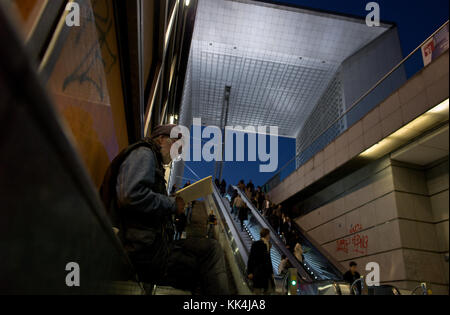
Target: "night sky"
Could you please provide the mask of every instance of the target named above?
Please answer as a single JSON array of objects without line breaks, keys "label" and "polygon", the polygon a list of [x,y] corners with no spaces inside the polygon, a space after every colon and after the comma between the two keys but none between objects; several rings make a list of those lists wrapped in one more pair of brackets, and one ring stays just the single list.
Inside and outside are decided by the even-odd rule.
[{"label": "night sky", "polygon": [[[437,29],[448,20],[449,0],[408,1],[404,0],[377,0],[381,10],[381,20],[387,22],[393,22],[397,25],[403,53],[405,57]],[[368,12],[365,10],[366,4],[371,1],[351,0],[272,0],[273,3],[291,5],[356,16],[365,18]],[[224,166],[224,177],[227,182],[235,184],[241,179],[253,179],[254,185],[262,185],[276,173],[259,173],[259,163],[243,162],[226,162]],[[214,171],[214,163],[198,162],[188,162],[185,171],[185,178],[196,180],[212,175]],[[279,138],[279,168],[284,165],[295,156],[295,139]],[[416,54],[407,65],[408,78],[421,69],[423,65],[420,54]],[[190,171],[190,167],[196,174]],[[289,169],[293,168],[292,164]]]}]

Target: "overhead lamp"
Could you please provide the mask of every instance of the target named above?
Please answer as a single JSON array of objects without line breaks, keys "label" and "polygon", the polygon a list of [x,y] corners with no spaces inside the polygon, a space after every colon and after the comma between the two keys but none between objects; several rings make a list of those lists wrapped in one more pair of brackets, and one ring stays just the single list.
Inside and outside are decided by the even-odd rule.
[{"label": "overhead lamp", "polygon": [[421,134],[435,125],[448,119],[449,105],[449,98],[412,121],[401,128],[366,150],[359,155],[364,158],[377,159],[394,150],[398,147]]},{"label": "overhead lamp", "polygon": [[187,8],[190,4],[190,0],[185,0],[185,5]]},{"label": "overhead lamp", "polygon": [[448,112],[449,108],[449,99],[446,100],[435,107],[429,111],[429,113],[438,114],[443,114],[447,112]]}]

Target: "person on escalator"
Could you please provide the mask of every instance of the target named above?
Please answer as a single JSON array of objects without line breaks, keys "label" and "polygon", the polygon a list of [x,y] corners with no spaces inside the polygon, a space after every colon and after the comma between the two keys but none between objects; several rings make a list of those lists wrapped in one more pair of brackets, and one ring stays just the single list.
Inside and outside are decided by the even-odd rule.
[{"label": "person on escalator", "polygon": [[226,186],[226,182],[223,178],[220,184],[220,192],[223,198],[225,196],[227,185]]},{"label": "person on escalator", "polygon": [[278,209],[278,208],[274,210],[269,218],[269,221],[271,225],[278,235],[281,224],[281,213]]},{"label": "person on escalator", "polygon": [[184,231],[185,231],[187,223],[187,219],[186,215],[184,211],[180,212],[178,212],[175,216],[175,230],[176,228],[175,240],[180,240]]},{"label": "person on escalator", "polygon": [[280,229],[281,234],[283,237],[285,241],[287,241],[287,237],[291,230],[291,221],[289,217],[284,214],[282,214],[282,221]]},{"label": "person on escalator", "polygon": [[262,214],[264,206],[265,195],[261,188],[262,187],[258,187],[256,196],[257,202],[257,208]]},{"label": "person on escalator", "polygon": [[295,231],[295,230],[290,229],[292,230],[286,235],[286,247],[293,253],[294,253],[294,249],[296,244],[297,244],[298,237]]},{"label": "person on escalator", "polygon": [[270,230],[263,228],[260,232],[260,240],[253,243],[251,247],[250,254],[248,259],[247,270],[248,277],[253,283],[253,289],[255,294],[270,294],[274,292],[275,285],[274,280],[273,268],[270,253],[271,248],[270,239]]},{"label": "person on escalator", "polygon": [[239,210],[238,217],[240,222],[241,230],[244,231],[244,221],[247,221],[248,219],[248,213],[249,209],[248,209],[247,205],[244,204],[243,206],[239,208]]},{"label": "person on escalator", "polygon": [[295,246],[294,251],[294,255],[300,263],[303,263],[304,259],[303,253],[303,249],[300,243],[297,243]]},{"label": "person on escalator", "polygon": [[106,174],[100,192],[103,201],[113,224],[119,231],[119,237],[141,281],[148,284],[165,285],[180,289],[195,291],[198,285],[204,295],[229,295],[228,281],[222,248],[217,241],[205,239],[194,239],[174,241],[173,215],[184,213],[185,203],[183,199],[179,197],[175,199],[167,196],[164,165],[169,165],[171,161],[171,149],[178,139],[170,137],[175,124],[156,127],[151,138],[145,138],[121,152],[113,161]]},{"label": "person on escalator", "polygon": [[233,205],[235,213],[235,216],[240,214],[239,213],[241,212],[241,208],[243,208],[245,207],[245,203],[244,202],[239,194],[238,193],[234,199],[233,204]]},{"label": "person on escalator", "polygon": [[172,187],[170,194],[171,192],[171,195],[174,195],[178,189],[176,184],[175,183]]},{"label": "person on escalator", "polygon": [[278,270],[278,275],[283,276],[288,272],[289,268],[291,268],[292,267],[287,256],[283,254],[281,258],[281,259]]},{"label": "person on escalator", "polygon": [[233,196],[232,195],[234,191],[234,189],[231,184],[228,184],[227,189],[227,191],[226,191],[229,196]]},{"label": "person on escalator", "polygon": [[207,225],[208,229],[207,230],[207,238],[208,238],[212,239],[214,236],[214,231],[215,227],[217,224],[217,219],[215,215],[213,210],[211,210],[207,220]]},{"label": "person on escalator", "polygon": [[254,183],[253,185],[252,180],[249,180],[249,181],[246,188],[248,189],[250,194],[250,199],[253,194],[255,189]]},{"label": "person on escalator", "polygon": [[269,195],[266,194],[265,197],[263,209],[263,215],[267,218],[269,217],[271,213],[270,214],[271,207],[271,203],[269,199]]},{"label": "person on escalator", "polygon": [[[357,268],[357,263],[353,261],[349,264],[350,269],[345,273],[343,277],[344,281],[345,281],[351,285],[357,280],[361,278],[361,275],[358,273]],[[360,294],[361,290],[361,284],[359,281],[355,286],[357,290],[357,294]]]}]

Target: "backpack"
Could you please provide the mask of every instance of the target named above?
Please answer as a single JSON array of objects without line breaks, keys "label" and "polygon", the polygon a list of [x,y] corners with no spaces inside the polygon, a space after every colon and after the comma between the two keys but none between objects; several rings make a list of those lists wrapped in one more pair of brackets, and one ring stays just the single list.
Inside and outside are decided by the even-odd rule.
[{"label": "backpack", "polygon": [[121,166],[123,163],[133,151],[142,147],[146,147],[152,150],[157,156],[157,160],[162,160],[159,151],[160,147],[151,138],[144,138],[144,139],[132,145],[120,152],[118,156],[113,160],[107,170],[99,192],[102,201],[113,226],[119,230],[118,235],[119,239],[124,243],[125,229],[125,225],[121,217],[117,202],[116,185]]}]

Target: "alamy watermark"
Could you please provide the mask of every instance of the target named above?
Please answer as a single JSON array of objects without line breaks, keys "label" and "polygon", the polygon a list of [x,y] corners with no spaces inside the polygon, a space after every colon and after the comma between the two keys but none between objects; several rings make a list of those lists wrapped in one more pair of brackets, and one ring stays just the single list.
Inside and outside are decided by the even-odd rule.
[{"label": "alamy watermark", "polygon": [[80,6],[77,2],[73,1],[68,3],[67,4],[65,8],[66,12],[67,10],[68,12],[66,16],[66,25],[69,27],[80,26]]},{"label": "alamy watermark", "polygon": [[369,262],[366,266],[366,271],[370,272],[365,276],[366,283],[368,287],[376,286],[380,286],[380,267],[378,263],[374,262]]},{"label": "alamy watermark", "polygon": [[66,266],[65,270],[70,272],[66,275],[65,282],[68,287],[80,287],[80,267],[78,263],[73,262],[69,262]]},{"label": "alamy watermark", "polygon": [[[223,130],[216,126],[210,126],[202,127],[201,118],[195,118],[193,121],[193,137],[191,138],[191,133],[189,128],[184,126],[178,126],[172,129],[171,138],[178,138],[181,133],[181,139],[174,144],[171,149],[171,156],[173,160],[177,160],[181,159],[187,162],[192,161],[199,162],[203,161],[208,162],[216,161],[237,162],[262,162],[258,170],[265,173],[275,172],[278,167],[278,152],[278,126],[249,126],[245,127],[239,126],[225,126],[225,135],[223,135]],[[245,139],[247,136],[247,148],[245,145]],[[246,152],[249,157],[245,160]],[[192,138],[192,149],[191,146],[191,140]]]},{"label": "alamy watermark", "polygon": [[379,27],[380,25],[380,5],[376,2],[368,2],[366,6],[366,11],[370,11],[368,15],[366,17],[366,25],[370,27]]},{"label": "alamy watermark", "polygon": [[[80,26],[80,5],[76,1],[72,1],[67,4],[65,10],[68,11],[66,18],[66,25],[70,27]],[[377,26],[375,27],[380,27],[380,5],[376,2],[370,2],[366,4],[366,11],[370,11],[366,17],[366,22],[367,26],[372,27]]]}]

